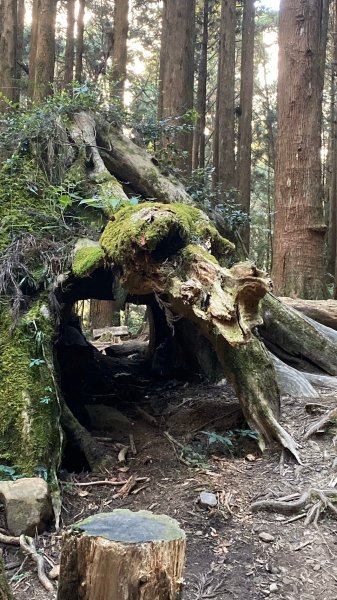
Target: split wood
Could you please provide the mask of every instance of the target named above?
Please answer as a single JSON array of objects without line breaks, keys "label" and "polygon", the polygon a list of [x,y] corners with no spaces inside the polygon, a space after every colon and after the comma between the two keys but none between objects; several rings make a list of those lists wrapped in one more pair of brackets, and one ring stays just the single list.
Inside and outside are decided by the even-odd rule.
[{"label": "split wood", "polygon": [[44,563],[44,559],[43,555],[39,554],[36,549],[34,541],[31,537],[23,535],[18,537],[5,535],[0,532],[0,543],[11,545],[19,546],[24,552],[32,558],[37,565],[37,572],[40,583],[42,584],[47,591],[52,592],[54,591],[54,586],[48,579],[45,573]]},{"label": "split wood", "polygon": [[332,502],[337,502],[337,491],[330,489],[320,490],[313,488],[311,488],[301,495],[297,493],[298,499],[290,501],[282,500],[261,500],[254,502],[251,506],[252,511],[264,510],[284,514],[290,514],[305,509],[306,513],[305,525],[312,523],[316,525],[321,514],[326,509],[330,510],[335,515],[337,515],[337,509]]}]

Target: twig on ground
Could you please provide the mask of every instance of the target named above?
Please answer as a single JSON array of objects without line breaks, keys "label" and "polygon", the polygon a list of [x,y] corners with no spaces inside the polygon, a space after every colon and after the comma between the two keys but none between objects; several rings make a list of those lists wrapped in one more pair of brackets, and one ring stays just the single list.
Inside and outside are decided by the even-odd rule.
[{"label": "twig on ground", "polygon": [[135,443],[133,434],[129,434],[129,436],[130,448],[133,455],[137,455],[137,451]]},{"label": "twig on ground", "polygon": [[126,458],[129,448],[129,446],[123,446],[119,452],[118,455],[118,461],[124,463],[126,462]]},{"label": "twig on ground", "polygon": [[[126,481],[108,480],[98,480],[100,481],[82,482],[67,482],[67,484],[74,485],[74,486],[83,487],[99,485],[125,486]],[[149,481],[149,477],[139,477],[137,478],[136,479],[136,483],[145,482],[145,481]]]},{"label": "twig on ground", "polygon": [[155,417],[146,412],[145,410],[138,406],[137,405],[136,410],[140,416],[142,416],[144,420],[150,424],[155,426],[156,427],[160,426],[159,425]]},{"label": "twig on ground", "polygon": [[125,482],[125,484],[120,490],[114,497],[115,498],[122,498],[122,499],[128,496],[133,488],[135,487],[137,480],[135,476],[131,475],[129,479]]}]

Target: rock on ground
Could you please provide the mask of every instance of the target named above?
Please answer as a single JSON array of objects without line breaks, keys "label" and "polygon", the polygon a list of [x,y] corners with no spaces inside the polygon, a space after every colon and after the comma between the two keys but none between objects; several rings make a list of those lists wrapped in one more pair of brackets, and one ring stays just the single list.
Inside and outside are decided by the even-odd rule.
[{"label": "rock on ground", "polygon": [[0,482],[0,501],[4,504],[5,508],[7,525],[8,529],[12,535],[17,536],[24,534],[32,536],[36,533],[36,529],[40,533],[45,529],[46,525],[52,516],[52,507],[49,495],[47,482],[40,478],[25,478],[15,481],[6,481]]}]

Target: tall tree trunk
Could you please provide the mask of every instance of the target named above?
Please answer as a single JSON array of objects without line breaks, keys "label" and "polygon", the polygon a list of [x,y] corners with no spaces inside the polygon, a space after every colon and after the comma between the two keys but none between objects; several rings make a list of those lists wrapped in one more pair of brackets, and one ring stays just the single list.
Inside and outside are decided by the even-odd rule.
[{"label": "tall tree trunk", "polygon": [[198,75],[198,82],[196,104],[196,108],[198,115],[194,133],[193,145],[192,168],[194,170],[199,168],[203,169],[205,166],[205,134],[206,112],[207,77],[207,62],[208,40],[209,1],[210,0],[204,0],[203,13],[203,22],[202,41],[200,61]]},{"label": "tall tree trunk", "polygon": [[33,99],[40,104],[46,97],[52,93],[52,85],[54,77],[55,49],[55,30],[56,8],[57,0],[40,0],[38,16],[38,24],[35,69],[34,92]]},{"label": "tall tree trunk", "polygon": [[114,301],[90,299],[90,324],[92,329],[97,329],[107,327],[112,325],[114,310],[115,312],[115,305]]},{"label": "tall tree trunk", "polygon": [[[19,96],[16,79],[16,58],[17,10],[17,3],[13,0],[0,0],[0,89],[1,95],[12,101],[17,101]],[[0,111],[6,109],[6,102],[0,98]]]},{"label": "tall tree trunk", "polygon": [[336,85],[337,63],[337,0],[334,0],[333,6],[334,10],[333,27],[333,58],[331,72],[331,81],[330,96],[331,100],[330,117],[330,162],[329,209],[327,259],[327,273],[334,275],[336,268],[336,249],[337,239],[336,235],[337,207],[337,121],[336,98]]},{"label": "tall tree trunk", "polygon": [[17,29],[16,52],[16,79],[18,87],[18,98],[20,95],[20,83],[22,71],[23,55],[24,36],[25,16],[25,0],[17,0]]},{"label": "tall tree trunk", "polygon": [[[186,125],[191,127],[192,123],[182,117],[193,108],[194,51],[195,13],[195,0],[164,0],[162,33],[160,57],[160,76],[158,117],[166,121],[167,125],[171,127]],[[174,145],[177,155],[174,165],[185,174],[190,174],[192,166],[192,151],[193,135],[191,131],[183,131],[176,130],[174,134],[168,133],[163,140],[163,146]]]},{"label": "tall tree trunk", "polygon": [[75,16],[75,0],[67,0],[67,31],[66,36],[65,57],[64,80],[64,86],[66,87],[73,82],[74,56],[75,38],[74,40]]},{"label": "tall tree trunk", "polygon": [[325,291],[324,281],[323,244],[326,227],[323,217],[320,150],[321,144],[322,91],[323,77],[321,71],[323,0],[308,0],[305,4],[300,0],[281,0],[279,27],[278,129],[275,181],[275,215],[273,279],[277,293],[290,296],[298,296],[306,298],[324,297]]},{"label": "tall tree trunk", "polygon": [[[243,5],[242,39],[241,62],[240,110],[239,122],[238,139],[237,176],[237,185],[239,193],[239,200],[241,208],[245,213],[250,214],[251,180],[251,154],[252,132],[252,110],[253,90],[254,68],[254,42],[255,20],[255,9],[253,0],[246,0]],[[250,235],[250,229],[248,224],[241,235],[245,248],[249,253]]]},{"label": "tall tree trunk", "polygon": [[38,25],[38,21],[39,9],[41,0],[33,0],[32,11],[31,36],[30,46],[29,61],[29,69],[28,90],[28,94],[29,98],[33,99],[34,95],[35,81],[35,73],[36,55],[37,47]]},{"label": "tall tree trunk", "polygon": [[83,49],[84,27],[85,1],[86,0],[79,0],[79,3],[77,19],[77,26],[76,49],[75,76],[75,80],[81,84],[82,79],[83,61]]},{"label": "tall tree trunk", "polygon": [[113,96],[117,97],[122,104],[124,104],[124,92],[126,76],[127,58],[127,44],[129,21],[128,23],[129,7],[129,0],[115,0],[114,15],[114,35],[113,58],[113,68],[112,70],[113,86],[112,92]]},{"label": "tall tree trunk", "polygon": [[219,61],[218,84],[217,92],[218,98],[218,120],[219,136],[218,163],[214,165],[217,172],[217,178],[224,194],[232,192],[235,187],[235,87],[235,39],[236,17],[236,0],[221,0],[221,7],[220,39],[219,54]]}]

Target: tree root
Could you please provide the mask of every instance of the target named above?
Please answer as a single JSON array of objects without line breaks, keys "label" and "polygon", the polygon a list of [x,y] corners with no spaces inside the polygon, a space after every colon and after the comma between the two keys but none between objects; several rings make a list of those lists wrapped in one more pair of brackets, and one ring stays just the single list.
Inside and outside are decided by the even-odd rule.
[{"label": "tree root", "polygon": [[251,509],[253,512],[263,510],[285,514],[290,514],[302,510],[306,511],[305,525],[312,523],[316,525],[321,514],[327,509],[336,516],[337,514],[337,509],[332,502],[337,502],[337,491],[332,489],[319,490],[315,488],[310,488],[309,490],[299,495],[299,498],[290,501],[284,500],[260,500],[255,502],[251,505]]},{"label": "tree root", "polygon": [[[20,546],[23,551],[30,556],[34,560],[37,565],[37,573],[39,581],[48,592],[53,592],[54,588],[53,584],[49,581],[45,573],[44,562],[43,555],[39,554],[36,549],[34,541],[31,537],[23,535],[19,537],[14,536],[10,536],[0,533],[0,543],[11,545]],[[0,596],[1,599],[1,593]]]},{"label": "tree root", "polygon": [[305,440],[309,439],[313,434],[322,429],[326,426],[329,422],[337,419],[337,409],[335,406],[335,408],[329,411],[320,419],[309,428],[305,434],[303,438]]}]

